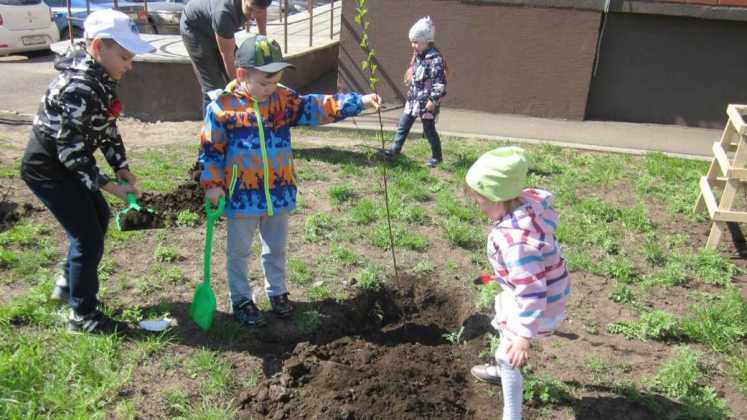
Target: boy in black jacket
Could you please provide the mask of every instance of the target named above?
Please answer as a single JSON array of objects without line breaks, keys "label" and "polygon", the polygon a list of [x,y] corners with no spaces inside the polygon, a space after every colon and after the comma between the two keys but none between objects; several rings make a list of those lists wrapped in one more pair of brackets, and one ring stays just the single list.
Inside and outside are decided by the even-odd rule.
[{"label": "boy in black jacket", "polygon": [[[135,55],[154,51],[153,47],[138,37],[135,25],[127,15],[111,9],[93,12],[84,22],[86,46],[72,49],[54,65],[61,72],[50,85],[41,103],[21,166],[21,176],[31,190],[45,205],[65,229],[69,242],[64,274],[68,287],[55,291],[59,295],[66,295],[71,309],[67,329],[72,332],[107,333],[123,333],[128,325],[110,318],[99,311],[97,296],[99,285],[97,269],[104,250],[104,239],[110,215],[110,211],[100,189],[126,200],[128,191],[138,194],[136,177],[130,172],[123,143],[115,122],[122,109],[115,90],[117,82],[130,69]],[[96,149],[100,149],[119,180],[127,183],[117,183],[100,172],[93,155]]]}]

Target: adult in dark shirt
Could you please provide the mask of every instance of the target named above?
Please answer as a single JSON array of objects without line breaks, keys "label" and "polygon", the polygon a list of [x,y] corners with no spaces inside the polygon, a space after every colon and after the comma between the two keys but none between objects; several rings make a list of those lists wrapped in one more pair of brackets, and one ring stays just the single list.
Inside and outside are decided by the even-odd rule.
[{"label": "adult in dark shirt", "polygon": [[267,9],[272,0],[190,0],[185,7],[180,22],[180,30],[184,44],[192,62],[195,73],[201,87],[203,98],[203,114],[210,100],[207,94],[211,90],[224,88],[228,82],[236,77],[236,70],[234,60],[236,45],[234,34],[242,28],[247,20],[255,18],[260,34],[266,35]]}]

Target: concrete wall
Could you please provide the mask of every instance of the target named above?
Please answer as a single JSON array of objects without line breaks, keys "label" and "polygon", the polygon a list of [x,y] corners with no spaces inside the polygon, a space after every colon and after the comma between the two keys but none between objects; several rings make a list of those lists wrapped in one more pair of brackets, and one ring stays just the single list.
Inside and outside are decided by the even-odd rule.
[{"label": "concrete wall", "polygon": [[[491,112],[574,119],[592,119],[677,124],[705,127],[722,127],[725,120],[725,108],[728,103],[747,103],[747,79],[740,74],[747,63],[747,20],[746,0],[612,0],[600,47],[600,55],[596,75],[592,78],[604,2],[588,0],[377,0],[369,3],[370,43],[376,50],[381,74],[381,92],[389,102],[402,102],[406,91],[401,79],[411,54],[407,33],[410,26],[425,13],[432,16],[437,26],[436,42],[444,54],[451,69],[445,106]],[[363,57],[359,47],[360,29],[354,22],[355,2],[347,1],[344,5],[338,82],[348,89],[367,90],[364,76],[359,67]]]},{"label": "concrete wall", "polygon": [[743,73],[747,65],[747,23],[739,22],[650,15],[613,13],[609,15],[600,50],[600,58],[597,74],[592,78],[587,115],[589,119],[680,124],[684,125],[717,128],[723,127],[726,121],[725,109],[729,103],[747,103],[747,78]]},{"label": "concrete wall", "polygon": [[[200,88],[190,62],[174,60],[170,62],[157,62],[139,61],[134,64],[132,71],[128,72],[119,84],[118,93],[123,104],[125,116],[137,118],[149,122],[158,121],[171,121],[198,120],[202,119],[201,106],[202,102]],[[282,83],[303,93],[307,85],[312,85],[325,75],[336,69],[337,57],[339,53],[338,44],[334,44],[306,51],[304,53],[287,56],[287,61],[295,65],[298,69],[285,71]]]},{"label": "concrete wall", "polygon": [[[437,24],[436,43],[443,53],[450,69],[448,91],[444,106],[500,113],[513,113],[549,117],[580,119],[584,117],[600,18],[600,13],[590,10],[575,10],[559,8],[532,8],[485,4],[469,4],[455,0],[378,0],[368,2],[368,17],[371,22],[369,31],[370,43],[376,50],[379,65],[381,93],[388,102],[402,102],[406,91],[401,79],[412,55],[407,35],[410,26],[427,12]],[[354,22],[355,2],[346,0],[343,8],[339,71],[339,82],[345,89],[368,91],[365,76],[359,69],[363,57],[359,47],[360,29]]]}]

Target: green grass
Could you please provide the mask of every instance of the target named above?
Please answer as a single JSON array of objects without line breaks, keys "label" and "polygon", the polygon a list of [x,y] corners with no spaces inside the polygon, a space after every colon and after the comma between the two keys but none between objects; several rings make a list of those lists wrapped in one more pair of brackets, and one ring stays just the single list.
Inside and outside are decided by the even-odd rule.
[{"label": "green grass", "polygon": [[694,341],[705,345],[718,352],[730,352],[747,334],[747,301],[737,289],[730,289],[723,294],[720,299],[712,303],[695,305],[691,310],[692,314],[683,320],[682,327],[684,333]]},{"label": "green grass", "polygon": [[376,205],[371,201],[367,199],[361,199],[351,210],[351,217],[353,221],[357,224],[362,225],[367,225],[372,223],[378,219],[378,213]]},{"label": "green grass", "polygon": [[158,244],[154,251],[154,257],[157,262],[175,262],[182,258],[181,254],[178,248],[172,245]]},{"label": "green grass", "polygon": [[639,321],[621,321],[610,324],[607,329],[610,334],[623,334],[627,339],[649,340],[661,340],[680,337],[682,335],[680,324],[675,316],[667,312],[659,310],[653,310],[642,314]]},{"label": "green grass", "polygon": [[[530,161],[529,185],[552,191],[560,218],[559,237],[573,276],[580,280],[573,294],[587,292],[590,281],[603,299],[595,301],[626,313],[637,310],[641,318],[609,325],[609,330],[635,340],[659,340],[657,354],[666,355],[674,343],[689,343],[704,353],[676,353],[648,383],[635,374],[636,367],[616,358],[604,344],[569,370],[552,358],[561,341],[551,340],[534,347],[543,362],[536,368],[526,367],[525,395],[533,415],[543,418],[572,417],[574,408],[599,386],[610,388],[613,398],[655,409],[652,417],[719,418],[728,414],[724,399],[712,389],[734,387],[729,397],[736,410],[747,390],[745,299],[731,282],[742,273],[726,254],[695,250],[691,225],[675,234],[679,225],[703,222],[703,215],[693,215],[691,210],[698,193],[698,179],[707,171],[707,164],[653,154],[642,157],[581,152],[549,146],[526,146]],[[27,291],[0,306],[0,401],[0,418],[134,418],[144,412],[168,419],[238,418],[244,390],[256,386],[260,379],[255,354],[244,352],[249,366],[237,362],[235,350],[241,337],[251,333],[232,320],[213,327],[210,349],[199,350],[181,343],[178,335],[112,341],[109,346],[99,337],[70,337],[64,334],[64,310],[47,302],[55,272],[53,267],[65,248],[61,229],[55,225],[45,226],[34,215],[0,234],[0,284],[10,285],[11,294],[24,287]],[[343,298],[337,279],[355,279],[356,288],[374,290],[383,286],[391,267],[380,171],[368,150],[377,144],[375,132],[356,139],[367,143],[366,150],[323,154],[316,145],[311,153],[298,148],[297,159],[301,191],[307,181],[320,194],[301,197],[289,244],[288,279],[310,302]],[[484,249],[486,218],[463,192],[464,174],[478,156],[501,142],[443,138],[449,152],[443,166],[433,172],[421,166],[429,151],[426,141],[413,141],[404,159],[388,166],[390,204],[400,269],[459,293],[471,293],[467,301],[488,315],[500,286],[469,287],[469,279],[491,270]],[[173,232],[118,232],[113,226],[106,235],[106,254],[98,270],[102,285],[102,300],[111,304],[107,311],[132,322],[176,310],[185,302],[173,302],[175,287],[191,290],[179,259],[196,255],[186,238],[174,239]],[[133,164],[145,190],[168,191],[186,180],[186,170],[194,161],[194,144],[133,153]],[[605,342],[604,327],[594,310],[570,300],[571,331]],[[168,371],[188,379],[149,394],[130,394],[130,389]],[[143,243],[156,244],[146,273],[128,266],[128,250]],[[323,327],[324,316],[314,310],[300,310],[290,322],[309,334]],[[199,228],[199,214],[184,210],[175,222],[182,232]],[[676,303],[692,307],[678,310],[679,317],[661,310],[656,301],[672,291]],[[309,258],[298,241],[314,244],[316,254]],[[95,352],[97,373],[81,357]],[[584,372],[579,385],[572,369]],[[303,129],[297,133],[338,133]],[[672,411],[673,399],[684,405]],[[491,359],[495,348],[480,355]],[[458,325],[449,336],[456,341]],[[267,300],[258,303],[268,310]],[[555,375],[559,365],[564,375]]]},{"label": "green grass", "polygon": [[[427,249],[429,245],[428,240],[424,235],[412,230],[397,226],[393,226],[392,231],[395,247],[418,251],[423,251]],[[375,246],[382,249],[390,249],[390,238],[387,224],[385,222],[376,225],[366,233],[371,243]]]},{"label": "green grass", "polygon": [[[134,366],[140,362],[143,351],[127,352],[121,339],[109,336],[78,336],[66,334],[61,330],[62,324],[55,308],[45,303],[51,284],[47,283],[44,287],[33,289],[9,304],[0,306],[0,395],[4,396],[0,402],[0,418],[35,418],[42,414],[56,418],[91,418],[102,410],[112,406],[122,388],[130,379]],[[21,328],[25,325],[34,328]]]},{"label": "green grass", "polygon": [[177,214],[177,218],[176,222],[177,226],[184,227],[194,227],[198,225],[199,221],[199,215],[191,210],[182,210]]},{"label": "green grass", "polygon": [[18,246],[27,247],[31,246],[37,243],[40,238],[50,233],[49,228],[40,224],[36,224],[27,220],[18,224],[17,224],[7,231],[0,233],[0,245],[6,247],[14,245]]},{"label": "green grass", "polygon": [[331,200],[334,205],[338,206],[348,202],[352,200],[358,196],[355,190],[352,185],[348,184],[342,184],[340,185],[335,185],[330,187],[328,192]]},{"label": "green grass", "polygon": [[530,365],[523,369],[524,378],[523,389],[523,398],[525,402],[529,403],[533,402],[543,404],[560,404],[570,400],[571,396],[569,387],[559,380],[550,377],[546,375],[536,375]]},{"label": "green grass", "polygon": [[482,219],[482,216],[479,209],[472,203],[468,203],[466,198],[461,201],[456,198],[454,192],[446,191],[438,194],[436,210],[437,213],[448,218],[455,218],[460,221],[465,222],[480,223]]},{"label": "green grass", "polygon": [[332,292],[329,286],[326,282],[322,282],[314,285],[307,290],[307,297],[312,301],[321,301],[332,297]]},{"label": "green grass", "polygon": [[306,262],[296,259],[290,258],[287,263],[289,274],[289,281],[293,284],[299,286],[305,286],[309,284],[314,278],[314,274],[312,270]]},{"label": "green grass", "polygon": [[206,395],[213,396],[224,396],[235,384],[235,379],[233,370],[231,364],[218,353],[202,349],[198,351],[185,363],[186,372],[190,377],[197,380],[199,384],[201,392]]},{"label": "green grass", "polygon": [[482,310],[491,310],[494,306],[494,300],[496,295],[501,291],[501,287],[497,282],[493,281],[486,285],[480,287],[480,291],[478,301],[478,308]]},{"label": "green grass", "polygon": [[731,365],[731,373],[737,385],[737,389],[743,396],[747,396],[747,356],[742,351],[740,354],[731,357],[729,361]]},{"label": "green grass", "polygon": [[686,418],[701,419],[721,419],[730,415],[726,400],[719,397],[716,390],[712,387],[704,384],[705,379],[705,368],[699,363],[703,354],[688,347],[680,347],[675,357],[662,367],[653,380],[652,389],[665,395],[670,398],[676,399],[686,405]]},{"label": "green grass", "polygon": [[610,293],[608,297],[614,302],[618,303],[631,304],[635,302],[635,297],[633,292],[630,287],[624,284],[618,284]]},{"label": "green grass", "polygon": [[379,289],[382,285],[382,274],[381,269],[372,265],[370,265],[365,267],[358,272],[355,277],[357,280],[356,286],[360,288],[366,290],[364,289],[374,290]]},{"label": "green grass", "polygon": [[359,265],[363,261],[363,257],[351,249],[345,246],[335,245],[332,249],[332,255],[338,262],[344,266],[352,266]]},{"label": "green grass", "polygon": [[138,151],[128,154],[135,172],[138,177],[138,183],[142,191],[168,192],[187,180],[187,172],[196,161],[196,151],[194,147],[186,147],[179,145],[173,146],[162,146],[156,149]]},{"label": "green grass", "polygon": [[446,232],[446,236],[449,243],[462,248],[472,250],[477,249],[485,239],[480,237],[482,232],[463,222],[456,218],[449,218],[444,222],[443,226]]},{"label": "green grass", "polygon": [[306,217],[304,228],[304,239],[308,242],[316,242],[322,240],[329,239],[336,229],[337,225],[330,214],[326,213],[314,213]]}]

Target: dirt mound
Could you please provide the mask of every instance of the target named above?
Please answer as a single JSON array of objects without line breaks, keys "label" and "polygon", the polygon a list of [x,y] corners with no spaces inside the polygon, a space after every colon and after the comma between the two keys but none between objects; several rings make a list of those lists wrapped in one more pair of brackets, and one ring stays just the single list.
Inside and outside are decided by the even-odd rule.
[{"label": "dirt mound", "polygon": [[26,217],[36,209],[29,202],[21,205],[17,203],[3,199],[4,200],[0,200],[0,231],[8,229],[19,221],[22,217]]},{"label": "dirt mound", "polygon": [[176,224],[178,214],[183,211],[188,210],[198,215],[200,223],[205,220],[204,208],[204,190],[198,182],[190,181],[180,185],[174,190],[167,193],[144,193],[139,202],[142,207],[153,209],[163,220],[167,226],[172,226]]},{"label": "dirt mound", "polygon": [[242,406],[242,415],[279,419],[313,418],[346,419],[397,418],[402,419],[440,419],[474,418],[474,411],[470,408],[467,380],[469,361],[463,360],[460,351],[446,339],[446,334],[459,330],[463,314],[457,297],[444,294],[421,280],[409,278],[398,282],[393,287],[360,295],[344,305],[321,306],[319,313],[326,318],[324,326],[311,340],[297,344],[278,372],[246,393]]},{"label": "dirt mound", "polygon": [[179,212],[188,210],[198,215],[198,223],[203,223],[205,219],[204,203],[205,197],[203,188],[199,183],[200,173],[199,164],[195,163],[187,172],[188,181],[178,186],[172,191],[164,193],[144,193],[139,201],[141,206],[152,209],[158,214],[158,220],[152,222],[152,224],[165,224],[167,226],[175,226]]}]

